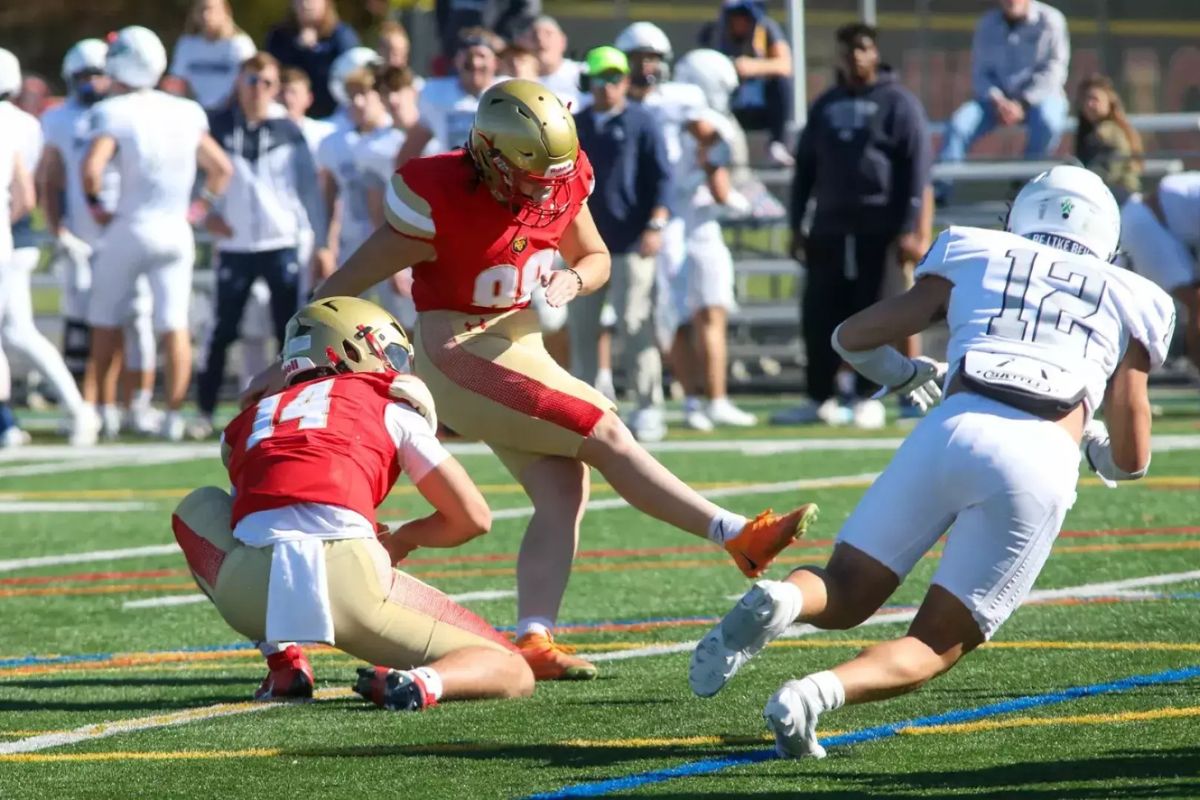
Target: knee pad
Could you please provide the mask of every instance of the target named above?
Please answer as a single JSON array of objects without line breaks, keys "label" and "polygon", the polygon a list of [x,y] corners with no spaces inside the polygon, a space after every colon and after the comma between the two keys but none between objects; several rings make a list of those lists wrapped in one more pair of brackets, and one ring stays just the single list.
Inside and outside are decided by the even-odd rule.
[{"label": "knee pad", "polygon": [[90,327],[85,321],[77,319],[65,319],[63,337],[63,355],[65,363],[73,377],[79,380],[84,373],[90,350]]},{"label": "knee pad", "polygon": [[208,486],[194,490],[184,498],[176,508],[172,516],[172,530],[198,586],[211,598],[215,589],[220,570],[226,556],[238,544],[232,533],[233,500],[229,493],[217,487]]}]

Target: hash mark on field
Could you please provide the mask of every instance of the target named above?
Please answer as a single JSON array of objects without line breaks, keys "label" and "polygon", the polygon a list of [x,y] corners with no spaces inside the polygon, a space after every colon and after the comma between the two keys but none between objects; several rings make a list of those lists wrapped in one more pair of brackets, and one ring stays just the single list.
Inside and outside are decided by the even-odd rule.
[{"label": "hash mark on field", "polygon": [[0,501],[0,514],[53,513],[138,512],[154,509],[154,504],[136,501]]},{"label": "hash mark on field", "polygon": [[[184,595],[168,596],[126,601],[121,605],[124,610],[195,604],[204,602],[208,599],[202,592]],[[450,599],[456,602],[486,601],[511,598],[516,596],[516,589],[495,589],[493,590],[481,590],[449,595]]]}]

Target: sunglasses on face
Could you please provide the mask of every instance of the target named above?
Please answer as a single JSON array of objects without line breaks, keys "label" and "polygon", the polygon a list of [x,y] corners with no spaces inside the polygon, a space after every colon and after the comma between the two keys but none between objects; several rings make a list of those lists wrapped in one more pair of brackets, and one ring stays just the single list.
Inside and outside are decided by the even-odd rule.
[{"label": "sunglasses on face", "polygon": [[274,88],[278,85],[278,81],[274,79],[268,78],[258,74],[251,74],[246,76],[246,84],[251,88],[261,87],[265,89],[270,89]]},{"label": "sunglasses on face", "polygon": [[625,74],[617,72],[606,72],[599,75],[593,76],[589,79],[600,85],[614,85],[619,83],[625,78]]}]

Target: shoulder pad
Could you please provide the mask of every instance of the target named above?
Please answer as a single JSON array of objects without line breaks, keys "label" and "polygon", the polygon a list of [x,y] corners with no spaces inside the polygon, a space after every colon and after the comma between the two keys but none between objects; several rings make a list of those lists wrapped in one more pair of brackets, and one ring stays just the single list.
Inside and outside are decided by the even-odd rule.
[{"label": "shoulder pad", "polygon": [[1176,326],[1176,313],[1174,300],[1158,286],[1142,276],[1129,270],[1113,266],[1110,271],[1122,288],[1119,296],[1118,305],[1131,338],[1135,339],[1147,349],[1152,367],[1157,368],[1165,363]]}]

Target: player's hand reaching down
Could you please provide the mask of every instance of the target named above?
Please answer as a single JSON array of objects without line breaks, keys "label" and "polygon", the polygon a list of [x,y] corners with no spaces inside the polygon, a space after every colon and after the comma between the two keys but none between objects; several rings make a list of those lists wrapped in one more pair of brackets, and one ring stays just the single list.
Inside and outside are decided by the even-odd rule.
[{"label": "player's hand reaching down", "polygon": [[942,386],[948,367],[945,362],[939,362],[924,356],[919,356],[910,360],[914,368],[913,376],[907,382],[891,387],[884,387],[875,395],[876,399],[891,394],[906,397],[925,414],[942,401]]},{"label": "player's hand reaching down", "polygon": [[581,276],[573,269],[568,268],[553,271],[541,278],[541,282],[545,290],[546,301],[550,306],[555,308],[564,306],[580,294],[583,286]]}]

